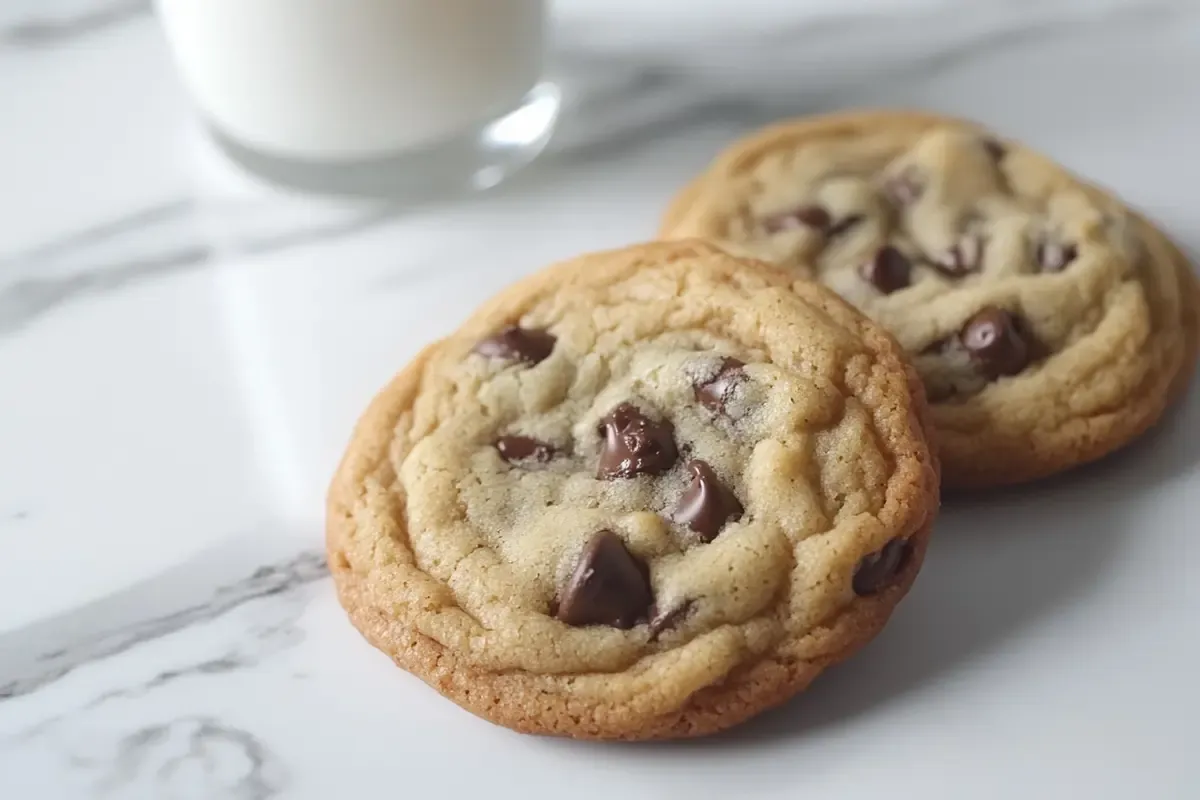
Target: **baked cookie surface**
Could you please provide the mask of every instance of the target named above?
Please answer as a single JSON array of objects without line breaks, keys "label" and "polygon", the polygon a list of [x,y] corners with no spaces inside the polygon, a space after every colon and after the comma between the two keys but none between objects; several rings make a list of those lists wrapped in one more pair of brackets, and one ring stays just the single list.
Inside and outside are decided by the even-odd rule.
[{"label": "baked cookie surface", "polygon": [[369,641],[450,699],[486,719],[521,731],[590,738],[644,739],[700,735],[728,727],[801,691],[824,667],[849,655],[881,628],[920,567],[937,502],[938,468],[927,444],[923,390],[893,339],[820,286],[799,287],[777,268],[733,258],[707,243],[675,241],[586,256],[529,277],[484,305],[455,334],[427,348],[381,392],[360,421],[328,495],[328,558],[343,606]]},{"label": "baked cookie surface", "polygon": [[1159,231],[1108,194],[1082,182],[1051,161],[1012,141],[1002,141],[973,123],[932,115],[903,112],[859,112],[803,119],[774,126],[733,145],[674,199],[659,231],[663,238],[702,237],[731,251],[780,264],[801,277],[823,282],[887,329],[906,347],[928,390],[947,486],[982,486],[1015,483],[1052,474],[1115,451],[1151,426],[1188,383],[1198,353],[1197,288],[1187,260]]}]

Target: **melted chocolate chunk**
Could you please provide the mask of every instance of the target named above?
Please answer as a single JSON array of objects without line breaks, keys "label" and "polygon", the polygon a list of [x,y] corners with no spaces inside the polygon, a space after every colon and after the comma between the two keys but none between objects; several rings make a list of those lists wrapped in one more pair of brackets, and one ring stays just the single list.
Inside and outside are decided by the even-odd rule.
[{"label": "melted chocolate chunk", "polygon": [[906,540],[897,538],[890,541],[879,550],[862,558],[856,568],[852,583],[854,592],[860,596],[875,594],[884,588],[902,568],[912,549]]},{"label": "melted chocolate chunk", "polygon": [[860,275],[882,293],[889,294],[909,286],[911,282],[911,262],[901,251],[889,244],[878,250],[873,258],[860,267]]},{"label": "melted chocolate chunk", "polygon": [[536,364],[548,357],[551,353],[556,341],[555,337],[541,329],[524,329],[517,326],[509,326],[498,333],[477,343],[473,351],[485,357],[509,360],[517,360],[531,364]]},{"label": "melted chocolate chunk", "polygon": [[694,389],[694,394],[699,403],[715,413],[724,413],[726,405],[736,385],[746,377],[742,368],[746,365],[738,359],[730,358],[724,358],[716,375],[705,383],[696,385]]},{"label": "melted chocolate chunk", "polygon": [[552,445],[533,438],[516,435],[507,435],[499,438],[496,442],[496,447],[501,457],[508,462],[520,461],[531,459],[540,463],[549,462],[554,457],[556,450]]},{"label": "melted chocolate chunk", "polygon": [[660,610],[656,607],[651,608],[649,613],[650,619],[649,626],[649,637],[652,642],[664,631],[672,627],[684,618],[692,609],[693,601],[687,600],[667,610]]},{"label": "melted chocolate chunk", "polygon": [[835,222],[827,229],[827,237],[831,239],[840,235],[848,231],[865,220],[865,215],[861,214],[850,214]]},{"label": "melted chocolate chunk", "polygon": [[775,233],[787,230],[794,230],[806,227],[824,232],[828,229],[832,221],[829,212],[817,205],[808,205],[770,217],[764,221],[764,226],[769,233]]},{"label": "melted chocolate chunk", "polygon": [[999,162],[1004,159],[1007,153],[1006,147],[998,140],[990,137],[982,140],[982,145],[987,153],[994,161]]},{"label": "melted chocolate chunk", "polygon": [[744,508],[735,495],[720,480],[708,464],[701,460],[691,460],[687,466],[692,475],[692,481],[670,513],[670,517],[674,522],[687,527],[699,535],[702,541],[710,542],[717,537],[725,523],[738,518],[742,515]]},{"label": "melted chocolate chunk", "polygon": [[1061,271],[1078,256],[1078,248],[1072,244],[1063,244],[1056,241],[1047,240],[1039,243],[1036,252],[1036,259],[1040,271],[1052,273]]},{"label": "melted chocolate chunk", "polygon": [[629,552],[621,538],[611,531],[603,530],[591,536],[581,553],[571,576],[559,596],[555,616],[564,623],[575,626],[600,624],[625,629],[632,627],[645,617],[653,599],[645,565]]},{"label": "melted chocolate chunk", "polygon": [[919,179],[915,168],[909,167],[897,174],[886,179],[883,185],[884,192],[895,205],[906,206],[914,203],[923,195],[924,188]]},{"label": "melted chocolate chunk", "polygon": [[977,234],[966,234],[957,243],[944,252],[931,259],[938,270],[949,277],[960,277],[980,270],[982,264],[983,246],[982,237]]},{"label": "melted chocolate chunk", "polygon": [[928,402],[933,404],[945,402],[957,396],[957,389],[952,385],[946,384],[935,386],[927,383],[926,388],[926,395]]},{"label": "melted chocolate chunk", "polygon": [[678,453],[673,437],[673,427],[668,421],[658,422],[650,419],[630,403],[622,403],[612,410],[601,422],[601,434],[604,438],[598,464],[597,477],[603,479],[628,478],[638,474],[660,474],[670,469],[675,463]]},{"label": "melted chocolate chunk", "polygon": [[991,378],[1015,375],[1029,364],[1031,353],[1030,343],[1022,332],[1017,318],[1008,311],[990,305],[971,317],[960,331],[959,338],[962,344],[980,369]]}]

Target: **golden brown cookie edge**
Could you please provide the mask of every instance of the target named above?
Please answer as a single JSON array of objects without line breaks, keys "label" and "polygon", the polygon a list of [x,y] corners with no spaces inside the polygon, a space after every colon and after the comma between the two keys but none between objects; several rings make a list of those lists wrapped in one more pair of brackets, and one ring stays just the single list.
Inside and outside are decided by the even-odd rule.
[{"label": "golden brown cookie edge", "polygon": [[[1182,402],[1192,381],[1200,353],[1200,324],[1197,317],[1200,289],[1188,261],[1173,243],[1153,225],[1144,222],[1146,228],[1173,257],[1178,277],[1182,311],[1181,332],[1175,336],[1160,330],[1157,335],[1174,353],[1175,368],[1162,371],[1155,380],[1144,383],[1141,391],[1126,398],[1126,402],[1117,410],[1073,419],[1073,425],[1044,430],[1037,435],[1035,450],[1025,447],[1024,442],[1012,443],[1004,441],[1003,435],[938,434],[940,452],[948,468],[944,477],[944,488],[948,490],[972,490],[1015,485],[1058,475],[1117,453],[1155,427],[1176,404]],[[1017,458],[985,458],[980,455],[988,449],[1016,454]],[[934,407],[932,412],[936,424],[938,410]]]},{"label": "golden brown cookie edge", "polygon": [[817,659],[793,660],[778,655],[765,658],[694,694],[683,708],[649,719],[614,706],[576,701],[567,692],[550,690],[546,684],[565,686],[567,678],[481,671],[463,662],[439,643],[387,617],[365,594],[363,582],[344,566],[331,566],[340,602],[363,637],[401,667],[462,708],[487,721],[522,733],[563,736],[576,739],[639,741],[688,738],[709,735],[735,726],[802,693],[824,669],[847,659],[878,634],[913,583],[923,561],[931,524],[912,535],[913,552],[900,578],[884,593],[858,601],[851,612],[841,614],[831,626],[812,632],[806,638],[819,641],[823,654]]},{"label": "golden brown cookie edge", "polygon": [[[904,458],[906,469],[894,471],[888,485],[902,482],[900,494],[880,512],[881,524],[907,537],[913,548],[898,579],[882,593],[857,599],[830,623],[797,640],[784,640],[796,647],[818,645],[819,656],[805,659],[792,658],[780,649],[693,695],[686,705],[667,714],[649,718],[598,703],[581,703],[569,693],[570,676],[545,676],[519,672],[496,673],[479,670],[399,618],[389,618],[371,596],[363,575],[355,573],[345,556],[345,544],[355,533],[354,509],[364,479],[384,466],[388,472],[396,427],[419,392],[424,369],[448,340],[425,347],[373,400],[357,425],[330,487],[327,504],[327,556],[340,601],[361,634],[396,663],[463,708],[491,722],[523,732],[589,739],[643,740],[703,736],[735,725],[802,692],[823,669],[850,656],[880,631],[919,573],[939,502],[939,466],[931,443],[929,418],[923,386],[892,337],[824,287],[813,284],[800,292],[838,318],[854,320],[860,334],[894,383],[883,392],[906,406],[908,442],[887,442],[891,456]],[[596,270],[585,267],[633,250],[643,257],[630,259],[624,270],[647,268],[646,257],[662,254],[667,262],[690,255],[726,254],[711,244],[696,241],[648,244],[588,255],[557,264],[516,283],[483,305],[459,330],[470,337],[528,305],[528,299],[562,284],[563,278],[596,279]],[[773,265],[726,256],[739,271],[748,263],[782,286],[792,286],[792,277]]]}]

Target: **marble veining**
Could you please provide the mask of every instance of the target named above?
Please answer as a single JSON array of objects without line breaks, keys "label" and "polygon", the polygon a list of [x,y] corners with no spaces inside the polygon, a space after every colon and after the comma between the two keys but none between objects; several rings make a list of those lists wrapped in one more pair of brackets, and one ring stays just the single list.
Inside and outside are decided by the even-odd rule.
[{"label": "marble veining", "polygon": [[[255,231],[235,243],[224,239],[219,245],[205,239],[203,219],[207,213],[192,201],[179,201],[148,212],[141,212],[56,241],[36,251],[0,260],[0,336],[17,331],[52,310],[76,298],[117,291],[153,279],[206,268],[219,256],[251,256],[285,249],[361,231],[394,217],[399,210],[386,207],[369,209],[343,216],[321,225],[297,225],[280,231],[272,229]],[[160,236],[154,228],[168,224],[183,231],[148,249],[136,239]]]},{"label": "marble veining", "polygon": [[[141,676],[132,681],[101,681],[109,687],[83,701],[67,700],[56,712],[28,725],[0,726],[0,753],[46,750],[71,777],[60,784],[58,791],[78,791],[81,796],[194,797],[249,798],[272,797],[287,787],[288,769],[256,732],[222,717],[199,713],[155,714],[154,699],[167,691],[185,701],[211,681],[254,668],[298,646],[304,639],[304,629],[298,624],[313,598],[310,583],[279,584],[240,607],[192,623],[219,655],[192,661],[179,657],[169,634],[151,670],[133,670]],[[148,711],[131,720],[123,713],[115,736],[98,738],[75,736],[74,725],[81,720],[110,719],[114,711],[133,706]],[[33,719],[19,709],[14,716]],[[289,680],[303,680],[300,672]]]},{"label": "marble veining", "polygon": [[85,2],[56,14],[53,2],[38,4],[17,0],[8,15],[17,14],[0,27],[0,45],[18,48],[37,48],[59,45],[128,21],[151,11],[149,0],[106,0]]},{"label": "marble veining", "polygon": [[[843,44],[855,38],[880,38],[882,46],[854,58],[876,70],[887,63],[886,81],[926,78],[997,50],[1069,32],[1080,25],[1139,23],[1188,8],[1179,2],[1081,4],[1061,1],[1040,4],[1030,19],[1028,6],[1015,4],[1022,14],[997,14],[988,7],[939,37],[934,22],[944,13],[941,2],[912,14],[872,19],[857,9],[809,21],[803,14],[785,24],[769,24],[715,50],[616,51],[600,46],[572,24],[571,4],[564,3],[561,52],[556,56],[556,71],[568,89],[567,119],[546,160],[566,166],[618,156],[624,151],[708,119],[737,119],[746,129],[799,110],[802,103],[821,103],[820,96],[797,97],[797,88],[786,76],[810,70],[815,60],[846,61]],[[274,196],[223,195],[192,186],[192,196],[175,197],[58,237],[29,250],[7,255],[0,248],[0,336],[13,333],[75,298],[111,292],[156,278],[204,268],[220,257],[261,254],[359,232],[396,219],[408,209],[377,202],[361,202],[316,211]],[[143,17],[150,4],[109,0],[47,16],[35,3],[0,29],[9,44],[40,46],[65,42]],[[931,28],[936,35],[912,53],[912,44]],[[715,68],[724,61],[734,62],[722,74]],[[825,82],[825,92],[836,90],[836,83]],[[900,36],[896,30],[912,30],[913,36]]]},{"label": "marble veining", "polygon": [[[77,638],[66,647],[52,646],[39,648],[39,640],[46,639],[46,632],[36,629],[0,636],[0,653],[23,653],[25,664],[6,664],[7,657],[0,659],[0,679],[8,678],[0,687],[0,704],[38,689],[63,677],[88,662],[117,654],[190,625],[211,619],[254,599],[287,592],[327,576],[323,552],[302,552],[286,562],[259,566],[249,576],[235,582],[215,586],[207,597],[180,608],[121,625],[119,613],[130,607],[161,608],[165,581],[161,580],[135,587],[120,598],[109,598],[106,610],[95,604],[90,611],[100,613],[78,632]],[[233,668],[245,664],[226,654],[192,669],[204,672],[221,671],[223,664]],[[175,672],[158,675],[151,684],[172,680],[186,673]],[[109,608],[117,611],[115,619],[107,614]],[[9,677],[6,673],[16,673],[19,677]]]},{"label": "marble veining", "polygon": [[[8,701],[19,705],[12,711],[0,711],[0,766],[8,754],[45,751],[71,776],[55,789],[68,794],[38,796],[99,796],[256,798],[273,796],[287,786],[288,769],[254,730],[217,715],[160,709],[155,700],[167,693],[185,706],[215,680],[245,674],[266,663],[274,663],[306,641],[303,620],[314,598],[327,594],[323,568],[319,557],[304,556],[291,563],[262,567],[242,585],[230,587],[185,624],[191,627],[143,631],[142,644],[163,636],[152,648],[158,653],[135,668],[112,671],[82,694],[69,685],[59,695],[50,714],[32,714],[28,697]],[[113,736],[78,736],[77,723],[103,719],[113,725]],[[292,669],[285,680],[303,682],[304,672]],[[181,636],[203,639],[199,646],[178,643]],[[0,790],[13,773],[0,768]],[[132,652],[110,651],[120,661],[134,656]],[[129,708],[143,712],[130,719]]]},{"label": "marble veining", "polygon": [[152,774],[150,785],[164,794],[194,792],[198,782],[213,794],[240,800],[262,800],[277,796],[286,785],[286,771],[261,741],[248,731],[228,726],[216,719],[203,717],[186,717],[162,724],[145,727],[125,736],[120,742],[114,759],[107,765],[108,773],[96,786],[102,794],[111,794],[132,783],[142,774]]}]

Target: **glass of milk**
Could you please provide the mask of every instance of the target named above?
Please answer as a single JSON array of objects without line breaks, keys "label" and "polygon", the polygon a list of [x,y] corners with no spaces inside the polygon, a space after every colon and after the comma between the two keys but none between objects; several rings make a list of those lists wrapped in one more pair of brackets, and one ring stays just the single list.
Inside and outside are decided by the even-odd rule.
[{"label": "glass of milk", "polygon": [[323,193],[378,196],[412,202],[492,186],[532,160],[548,142],[559,112],[557,87],[543,79],[547,20],[546,0],[157,0],[157,7],[180,72],[213,139],[228,156],[253,173],[281,185]]}]

